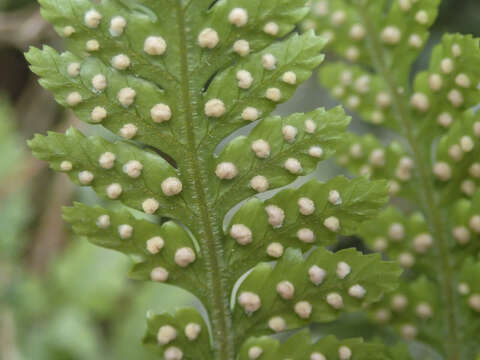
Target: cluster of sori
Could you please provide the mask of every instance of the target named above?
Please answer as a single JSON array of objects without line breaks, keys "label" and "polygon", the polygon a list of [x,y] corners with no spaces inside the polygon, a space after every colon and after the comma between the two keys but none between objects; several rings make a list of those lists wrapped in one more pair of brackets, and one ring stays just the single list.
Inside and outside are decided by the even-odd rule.
[{"label": "cluster of sori", "polygon": [[[387,297],[371,311],[373,318],[381,323],[393,325],[405,339],[426,342],[450,358],[471,358],[480,351],[474,344],[474,334],[478,329],[480,306],[480,288],[474,278],[480,274],[478,235],[480,230],[478,179],[480,175],[480,167],[477,160],[479,152],[480,120],[474,109],[480,100],[478,64],[480,60],[479,40],[468,35],[448,34],[434,47],[428,69],[417,73],[411,83],[412,65],[428,40],[428,30],[436,18],[440,1],[412,0],[379,1],[359,0],[319,0],[311,2],[311,14],[303,23],[303,29],[313,29],[329,38],[329,51],[344,57],[345,61],[334,62],[323,67],[319,74],[320,82],[351,111],[370,124],[383,126],[392,132],[394,141],[386,145],[373,135],[359,136],[353,135],[338,153],[337,161],[351,172],[374,179],[388,179],[390,196],[400,200],[400,208],[389,207],[374,221],[362,225],[359,232],[371,248],[397,260],[406,271],[405,281],[397,292]],[[461,329],[464,322],[473,324],[468,330]]]},{"label": "cluster of sori", "polygon": [[[319,161],[329,158],[344,145],[349,118],[341,108],[295,114],[285,117],[269,116],[278,103],[287,101],[325,57],[319,53],[327,41],[310,31],[301,35],[291,33],[310,12],[305,0],[268,0],[261,3],[240,0],[183,2],[138,0],[128,2],[79,0],[60,8],[55,0],[41,0],[44,15],[66,39],[69,51],[61,54],[50,48],[33,49],[26,55],[44,87],[54,92],[58,102],[71,108],[80,121],[102,126],[110,132],[108,139],[84,136],[79,130],[71,129],[65,134],[38,135],[29,143],[37,157],[49,162],[53,169],[67,174],[77,184],[90,187],[107,202],[101,208],[78,204],[64,210],[64,218],[71,223],[76,234],[85,236],[93,243],[125,253],[134,260],[131,277],[179,286],[197,297],[205,309],[185,308],[173,314],[149,315],[145,341],[166,360],[197,359],[360,359],[379,354],[386,359],[400,358],[384,346],[355,340],[339,341],[329,336],[312,345],[309,332],[303,332],[281,344],[269,335],[301,328],[312,322],[331,322],[346,312],[362,310],[396,288],[401,271],[396,263],[383,261],[379,255],[364,255],[352,249],[334,253],[324,248],[336,241],[336,236],[354,234],[363,222],[374,218],[387,200],[387,182],[339,177],[325,183],[313,179],[299,187],[281,188],[314,171]],[[405,179],[414,171],[405,154],[398,154],[400,175]],[[378,152],[372,157],[378,166],[385,155]],[[231,135],[247,125],[246,136]],[[385,95],[379,101],[385,105],[392,100]],[[292,344],[303,343],[300,353]]]}]

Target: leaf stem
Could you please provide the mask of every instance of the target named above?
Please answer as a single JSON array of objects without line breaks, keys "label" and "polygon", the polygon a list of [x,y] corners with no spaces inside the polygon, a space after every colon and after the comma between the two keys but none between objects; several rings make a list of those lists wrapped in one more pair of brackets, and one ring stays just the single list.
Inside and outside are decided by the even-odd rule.
[{"label": "leaf stem", "polygon": [[192,88],[189,73],[190,65],[188,56],[187,31],[184,9],[180,1],[177,1],[177,26],[180,39],[180,54],[181,76],[180,87],[187,142],[187,148],[185,152],[185,162],[186,178],[193,192],[191,204],[197,217],[193,219],[193,231],[201,245],[202,258],[205,263],[205,269],[207,277],[207,290],[208,294],[204,296],[205,304],[211,320],[213,343],[216,360],[234,360],[234,338],[231,323],[231,313],[229,305],[229,294],[226,279],[227,272],[224,261],[221,228],[218,224],[215,209],[208,200],[207,192],[208,176],[207,171],[208,167],[205,160],[198,152],[197,142],[195,130],[196,126],[200,121],[192,105],[201,103],[198,99],[199,90]]},{"label": "leaf stem", "polygon": [[420,184],[419,197],[422,209],[426,216],[431,231],[434,237],[438,253],[436,257],[438,272],[443,294],[445,321],[446,326],[444,343],[446,359],[451,360],[458,360],[462,359],[461,351],[457,299],[455,288],[455,280],[453,264],[449,252],[449,243],[448,230],[445,225],[445,215],[440,206],[435,191],[434,180],[432,174],[431,151],[424,145],[424,141],[415,133],[406,97],[399,94],[398,90],[399,86],[391,75],[385,62],[381,45],[378,40],[377,32],[368,14],[368,10],[359,6],[359,13],[367,29],[367,40],[373,64],[380,76],[385,80],[392,98],[392,105],[398,122],[411,150],[415,166],[418,170],[418,179]]}]

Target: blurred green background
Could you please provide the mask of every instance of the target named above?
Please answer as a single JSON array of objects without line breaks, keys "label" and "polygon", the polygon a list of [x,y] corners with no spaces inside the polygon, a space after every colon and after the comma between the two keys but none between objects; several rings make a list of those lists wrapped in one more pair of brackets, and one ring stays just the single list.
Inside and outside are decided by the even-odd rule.
[{"label": "blurred green background", "polygon": [[[61,131],[74,124],[89,134],[99,130],[78,123],[71,113],[58,107],[50,94],[40,88],[23,58],[23,52],[30,46],[50,45],[62,49],[62,41],[41,17],[35,0],[0,0],[0,360],[109,360],[142,360],[155,359],[141,345],[147,311],[164,311],[195,301],[187,294],[164,285],[140,283],[128,280],[129,260],[118,254],[92,246],[83,239],[72,237],[60,217],[61,207],[79,199],[92,204],[99,201],[90,190],[75,189],[67,180],[66,176],[49,171],[46,165],[33,159],[25,146],[25,141],[37,132],[44,133],[48,130]],[[435,26],[430,46],[436,43],[444,32],[472,33],[480,37],[480,0],[443,0],[440,16]],[[278,113],[287,114],[296,111],[307,111],[320,106],[332,107],[335,103],[313,78],[301,87],[293,99],[279,108]],[[330,162],[320,166],[315,176],[326,178],[339,171]],[[352,329],[365,330],[350,324],[335,330],[339,336],[356,335]],[[429,48],[416,64],[417,69],[424,68],[428,60]],[[355,120],[351,130],[358,131],[370,130]]]}]

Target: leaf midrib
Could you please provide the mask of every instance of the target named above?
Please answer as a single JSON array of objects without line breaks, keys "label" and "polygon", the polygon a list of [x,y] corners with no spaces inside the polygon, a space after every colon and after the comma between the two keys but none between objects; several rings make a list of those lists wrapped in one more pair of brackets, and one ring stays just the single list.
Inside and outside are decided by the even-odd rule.
[{"label": "leaf midrib", "polygon": [[186,131],[187,141],[185,155],[185,170],[193,195],[191,199],[191,205],[200,215],[192,220],[195,226],[192,230],[201,245],[201,250],[204,261],[208,296],[205,305],[208,310],[210,317],[215,355],[216,360],[234,360],[234,343],[231,322],[228,288],[225,283],[226,268],[223,261],[223,254],[222,239],[217,224],[216,213],[207,200],[208,174],[202,163],[196,144],[196,138],[195,125],[196,121],[200,122],[192,108],[192,104],[199,104],[203,101],[193,94],[202,93],[191,88],[188,53],[188,42],[185,19],[185,11],[180,1],[176,1],[177,30],[179,35],[180,61],[181,68],[180,75],[180,93],[184,111],[182,115]]}]

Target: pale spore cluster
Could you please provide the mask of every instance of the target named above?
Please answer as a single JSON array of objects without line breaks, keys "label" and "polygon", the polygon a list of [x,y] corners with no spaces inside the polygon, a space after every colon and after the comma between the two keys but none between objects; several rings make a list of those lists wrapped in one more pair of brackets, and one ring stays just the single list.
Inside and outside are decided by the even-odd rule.
[{"label": "pale spore cluster", "polygon": [[[75,231],[97,245],[121,251],[134,259],[131,277],[178,286],[196,295],[205,307],[205,319],[196,308],[181,309],[174,314],[149,314],[145,342],[153,345],[165,360],[210,359],[225,350],[216,335],[222,332],[218,307],[234,292],[231,308],[222,309],[237,329],[250,328],[247,332],[235,331],[234,344],[246,349],[245,359],[267,359],[278,344],[263,345],[261,336],[298,328],[314,320],[332,321],[345,311],[355,311],[393,289],[399,275],[398,267],[375,256],[364,256],[354,251],[333,254],[322,247],[335,241],[337,234],[352,234],[363,220],[372,218],[386,201],[386,183],[338,178],[324,184],[314,180],[297,189],[285,189],[263,200],[254,195],[280,188],[314,171],[319,162],[335,154],[349,120],[341,108],[292,115],[284,118],[268,116],[279,103],[287,101],[324,58],[320,53],[326,41],[312,33],[288,35],[308,11],[304,0],[270,0],[262,7],[236,0],[221,1],[212,5],[201,0],[186,8],[183,3],[135,1],[135,12],[118,1],[95,2],[80,0],[61,8],[54,0],[41,0],[44,15],[67,41],[69,51],[61,54],[48,47],[30,50],[27,56],[44,87],[54,92],[58,102],[72,109],[78,119],[110,130],[109,140],[99,137],[87,137],[73,128],[62,134],[37,135],[30,143],[36,156],[49,162],[53,169],[67,174],[74,183],[91,188],[106,201],[103,207],[77,204],[63,212]],[[346,360],[373,349],[374,345],[328,338],[329,346],[309,340],[305,348],[312,360],[337,357]],[[234,131],[253,122],[255,126],[248,135],[233,138],[217,149],[218,144]],[[298,278],[276,279],[281,267],[295,265]],[[224,220],[226,213],[245,199],[230,221]],[[272,288],[277,297],[271,307],[264,293]],[[128,208],[112,211],[109,201],[119,201]],[[236,280],[253,268],[235,293]],[[314,246],[321,246],[305,260],[301,254]],[[308,289],[317,291],[321,296],[302,296]],[[224,272],[216,284],[210,272]],[[173,15],[166,20],[160,16],[167,11]],[[268,280],[262,287],[257,274]],[[379,268],[383,269],[382,278],[377,278]],[[374,351],[388,352],[383,346]],[[261,342],[249,347],[248,341]],[[364,271],[371,263],[375,269]],[[266,262],[276,260],[275,267]]]}]

